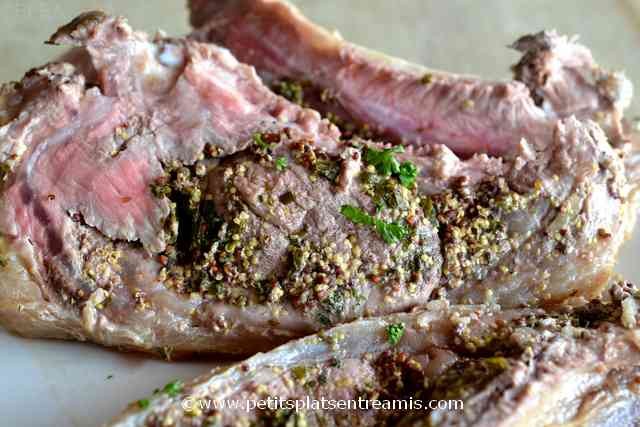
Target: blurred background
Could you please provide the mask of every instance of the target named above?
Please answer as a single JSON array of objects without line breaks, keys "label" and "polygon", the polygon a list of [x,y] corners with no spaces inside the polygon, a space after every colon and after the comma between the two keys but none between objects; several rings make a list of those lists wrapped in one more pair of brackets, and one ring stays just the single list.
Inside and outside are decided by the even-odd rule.
[{"label": "blurred background", "polygon": [[[505,0],[501,1],[447,0],[294,0],[305,14],[320,24],[339,31],[345,39],[434,68],[498,79],[510,78],[509,66],[518,59],[518,55],[506,47],[521,35],[543,29],[556,29],[561,33],[579,35],[582,42],[591,48],[597,61],[605,67],[625,71],[635,84],[640,95],[640,0]],[[175,378],[187,379],[204,372],[221,361],[206,361],[171,363],[112,352],[86,344],[21,340],[0,330],[0,387],[3,391],[0,401],[0,424],[8,426],[99,426],[131,401],[148,395],[152,390]],[[46,63],[66,49],[42,44],[56,29],[83,11],[97,9],[126,16],[134,27],[151,32],[161,29],[172,35],[182,35],[189,31],[185,0],[158,0],[142,1],[120,0],[0,0],[0,81],[19,79],[29,68]],[[624,247],[618,270],[631,280],[640,283],[640,264],[636,260],[640,251],[640,232],[636,232],[636,238]],[[629,117],[640,116],[640,97],[636,95]]]}]

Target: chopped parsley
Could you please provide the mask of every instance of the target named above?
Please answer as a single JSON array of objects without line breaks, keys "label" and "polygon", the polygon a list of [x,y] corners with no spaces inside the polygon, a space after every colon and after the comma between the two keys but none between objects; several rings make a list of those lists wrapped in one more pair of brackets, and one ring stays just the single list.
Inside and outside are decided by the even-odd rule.
[{"label": "chopped parsley", "polygon": [[405,152],[403,146],[397,146],[381,150],[370,148],[366,148],[365,160],[368,164],[373,165],[376,169],[378,173],[384,176],[396,176],[404,187],[411,187],[414,183],[418,174],[418,169],[413,163],[406,161],[401,164],[393,154]]},{"label": "chopped parsley", "polygon": [[284,171],[288,166],[288,159],[285,157],[280,157],[275,160],[275,166],[278,171]]},{"label": "chopped parsley", "polygon": [[409,233],[406,227],[400,224],[393,222],[387,222],[377,218],[373,217],[362,210],[356,207],[349,205],[343,205],[341,208],[341,214],[355,224],[373,226],[377,232],[386,243],[391,244],[396,243],[408,236]]},{"label": "chopped parsley", "polygon": [[405,187],[410,188],[414,183],[418,174],[418,170],[416,166],[412,163],[408,161],[404,161],[400,166],[400,170],[398,176],[400,183]]},{"label": "chopped parsley", "polygon": [[165,385],[162,391],[171,397],[174,397],[181,393],[184,385],[182,381],[176,380]]},{"label": "chopped parsley", "polygon": [[398,174],[400,171],[400,164],[393,154],[405,152],[403,146],[395,146],[395,147],[379,150],[371,148],[366,148],[365,161],[368,163],[376,167],[377,171],[382,175],[388,176],[394,174]]},{"label": "chopped parsley", "polygon": [[[183,382],[179,380],[176,380],[165,385],[161,390],[156,388],[153,392],[154,396],[162,392],[166,394],[170,397],[175,397],[179,395],[182,391],[184,386]],[[149,407],[150,403],[150,399],[145,398],[137,401],[137,404],[140,409],[145,409]]]},{"label": "chopped parsley", "polygon": [[273,148],[274,144],[269,143],[265,141],[262,134],[260,133],[255,133],[252,138],[254,143],[258,148],[262,150],[267,151]]},{"label": "chopped parsley", "polygon": [[379,219],[375,219],[375,224],[376,230],[386,243],[392,244],[404,239],[408,234],[407,228],[402,225],[398,224],[394,222],[386,222]]},{"label": "chopped parsley", "polygon": [[374,218],[362,210],[356,207],[349,205],[343,205],[341,208],[341,214],[352,222],[356,224],[367,225],[374,225]]},{"label": "chopped parsley", "polygon": [[391,324],[386,327],[387,337],[388,342],[392,345],[397,345],[403,337],[405,331],[405,327],[403,323],[399,322],[397,323]]},{"label": "chopped parsley", "polygon": [[292,81],[282,81],[278,82],[275,88],[277,93],[289,100],[297,104],[302,105],[304,97],[304,91],[302,86],[300,83]]}]

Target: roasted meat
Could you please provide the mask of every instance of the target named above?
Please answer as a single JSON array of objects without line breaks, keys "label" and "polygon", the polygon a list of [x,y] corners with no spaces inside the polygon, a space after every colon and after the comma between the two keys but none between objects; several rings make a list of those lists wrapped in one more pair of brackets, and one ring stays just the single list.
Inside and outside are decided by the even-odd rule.
[{"label": "roasted meat", "polygon": [[640,378],[640,331],[637,326],[638,300],[632,287],[618,283],[612,287],[612,298],[566,312],[548,312],[538,309],[497,310],[487,306],[450,306],[444,301],[431,302],[426,311],[358,321],[287,344],[265,354],[260,354],[229,368],[215,371],[186,384],[174,383],[148,398],[136,402],[109,425],[118,427],[161,426],[169,419],[176,426],[226,425],[391,426],[582,426],[634,426],[639,412],[638,385]]},{"label": "roasted meat", "polygon": [[[25,335],[90,339],[104,344],[153,350],[250,352],[316,329],[309,326],[358,317],[366,310],[372,314],[404,310],[425,301],[439,280],[440,257],[434,224],[423,216],[411,189],[397,188],[398,197],[407,203],[403,218],[412,213],[411,233],[380,214],[378,227],[359,227],[339,213],[342,206],[369,208],[370,199],[351,175],[360,163],[359,151],[341,145],[338,130],[311,110],[303,109],[271,93],[257,78],[251,68],[239,64],[226,50],[185,40],[150,42],[144,34],[133,32],[124,20],[95,13],[82,15],[56,33],[50,42],[83,44],[91,56],[99,79],[99,87],[91,87],[69,64],[50,64],[27,74],[21,83],[3,87],[2,161],[5,168],[2,197],[2,321],[7,327]],[[403,276],[393,272],[379,281],[395,283],[393,299],[386,299],[386,290],[367,279],[393,256],[394,263],[411,266]],[[407,238],[398,254],[397,234]],[[349,262],[354,252],[360,261]],[[359,245],[369,250],[361,255]]]},{"label": "roasted meat", "polygon": [[446,145],[416,145],[402,149],[353,135],[346,141],[339,129],[314,111],[289,102],[264,86],[252,68],[238,63],[226,49],[188,39],[150,38],[131,29],[124,19],[87,12],[56,32],[49,42],[74,44],[91,59],[78,64],[54,63],[30,71],[21,82],[2,86],[0,101],[0,162],[2,169],[0,208],[0,321],[6,328],[26,336],[85,339],[106,345],[173,355],[192,351],[252,353],[341,322],[409,310],[437,297],[455,303],[497,303],[503,306],[583,304],[601,294],[607,283],[619,247],[629,231],[635,214],[623,162],[598,124],[570,117],[528,128],[541,137],[527,140],[516,134],[501,158],[478,154],[460,160]]},{"label": "roasted meat", "polygon": [[406,144],[445,144],[457,154],[466,156],[482,152],[499,155],[509,151],[517,140],[524,137],[531,142],[549,139],[557,119],[572,116],[597,119],[609,131],[613,144],[624,139],[621,122],[623,111],[630,105],[632,86],[622,73],[610,72],[597,66],[589,50],[572,39],[550,32],[524,36],[512,46],[523,53],[522,60],[513,67],[516,81],[494,82],[432,70],[356,46],[307,20],[295,7],[282,0],[190,0],[191,22],[197,28],[192,37],[228,47],[239,60],[254,65],[265,79],[277,90],[294,98],[302,99],[346,127],[356,124],[356,128]]}]

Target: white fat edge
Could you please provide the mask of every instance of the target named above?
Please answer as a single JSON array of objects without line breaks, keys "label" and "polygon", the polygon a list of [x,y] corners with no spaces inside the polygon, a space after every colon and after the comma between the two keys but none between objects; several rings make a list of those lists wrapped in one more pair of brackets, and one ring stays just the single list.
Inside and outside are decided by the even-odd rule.
[{"label": "white fat edge", "polygon": [[633,96],[633,84],[626,76],[624,72],[618,71],[619,72],[607,73],[604,80],[599,81],[601,87],[604,87],[607,94],[611,99],[614,104],[615,109],[621,112],[627,109],[631,104]]},{"label": "white fat edge", "polygon": [[[229,49],[221,47],[216,47],[216,51],[218,59],[226,66],[231,68],[235,68],[240,64],[236,58]],[[253,70],[255,74],[255,68],[247,65],[246,67]],[[257,77],[257,72],[256,75]]]},{"label": "white fat edge", "polygon": [[342,165],[342,169],[339,180],[339,190],[344,193],[349,193],[350,190],[355,178],[359,175],[362,167],[360,152],[354,148],[348,148],[342,153],[341,157],[343,160]]},{"label": "white fat edge", "polygon": [[169,43],[161,45],[150,43],[146,41],[139,41],[134,43],[134,50],[133,57],[147,58],[144,62],[144,68],[142,74],[153,79],[164,80],[168,81],[175,77],[175,74],[181,70],[185,60],[180,47]]},{"label": "white fat edge", "polygon": [[219,66],[211,67],[211,61],[198,61],[191,64],[198,72],[208,77],[210,82],[214,84],[217,90],[225,92],[229,94],[229,98],[235,100],[234,107],[238,110],[240,115],[248,115],[254,112],[257,107],[246,99],[243,93],[237,90],[240,81],[247,78],[244,73],[249,72],[248,78],[260,81],[253,67],[245,67],[242,69],[237,68],[238,62],[233,58],[229,52],[224,49],[219,49],[218,54],[213,61],[222,62],[226,67]]},{"label": "white fat edge", "polygon": [[[7,162],[12,172],[28,148],[24,137],[16,139],[9,137],[9,131],[14,121],[26,118],[28,113],[22,111],[18,117],[0,129],[0,163]],[[24,135],[28,135],[32,134],[32,129],[37,127],[42,121],[38,116],[38,118],[30,121],[21,134]]]},{"label": "white fat edge", "polygon": [[175,68],[179,68],[183,66],[184,62],[184,57],[181,51],[177,46],[170,44],[166,44],[158,48],[156,47],[157,52],[156,55],[160,63],[161,64],[167,67]]},{"label": "white fat edge", "polygon": [[639,307],[638,303],[634,297],[628,297],[621,302],[622,309],[622,313],[621,320],[623,326],[628,329],[632,329],[636,327],[637,323],[636,318]]}]

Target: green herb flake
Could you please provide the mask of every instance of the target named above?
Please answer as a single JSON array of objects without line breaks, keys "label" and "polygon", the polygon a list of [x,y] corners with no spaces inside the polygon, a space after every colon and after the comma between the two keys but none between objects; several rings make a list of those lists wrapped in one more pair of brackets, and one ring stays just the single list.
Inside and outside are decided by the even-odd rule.
[{"label": "green herb flake", "polygon": [[365,161],[368,163],[376,167],[376,170],[381,174],[387,176],[394,174],[398,174],[400,171],[400,165],[396,158],[395,160],[394,154],[404,152],[404,148],[401,146],[394,147],[381,150],[370,148],[366,148]]},{"label": "green herb flake", "polygon": [[340,171],[340,166],[338,162],[332,160],[326,159],[317,159],[314,166],[316,173],[334,182],[339,175]]},{"label": "green herb flake", "polygon": [[280,157],[275,160],[275,166],[278,171],[284,171],[288,166],[288,160],[287,158],[283,156],[284,157]]},{"label": "green herb flake", "polygon": [[255,133],[252,138],[254,143],[258,148],[262,150],[267,151],[273,148],[274,144],[267,143],[264,139],[262,134],[260,133]]},{"label": "green herb flake", "polygon": [[291,101],[297,104],[302,105],[304,97],[304,93],[302,85],[300,83],[291,81],[280,81],[275,88],[277,93]]},{"label": "green herb flake", "polygon": [[137,401],[137,404],[140,409],[144,409],[148,408],[150,404],[150,400],[148,399],[141,399]]},{"label": "green herb flake", "polygon": [[402,240],[407,237],[409,233],[406,227],[403,226],[394,222],[387,222],[377,219],[375,221],[375,226],[377,231],[386,243],[391,244],[396,243]]},{"label": "green herb flake", "polygon": [[399,172],[398,176],[401,184],[405,187],[410,188],[415,182],[416,178],[418,174],[418,169],[412,162],[406,161],[400,165]]},{"label": "green herb flake", "polygon": [[0,257],[0,268],[6,267],[8,265],[8,261],[5,257],[1,256]]},{"label": "green herb flake", "polygon": [[408,188],[414,184],[418,174],[418,168],[413,163],[406,161],[400,164],[393,154],[405,152],[403,146],[397,146],[391,148],[380,150],[370,148],[366,148],[365,161],[369,164],[374,166],[379,174],[386,176],[397,176],[401,184]]},{"label": "green herb flake", "polygon": [[178,395],[182,392],[184,385],[182,381],[176,380],[165,385],[162,391],[171,397],[174,397]]},{"label": "green herb flake", "polygon": [[407,237],[409,233],[406,227],[394,222],[386,222],[380,219],[375,218],[358,208],[350,205],[343,205],[341,208],[341,214],[355,224],[373,226],[378,233],[386,243],[391,244],[395,243]]},{"label": "green herb flake", "polygon": [[362,210],[356,207],[349,205],[343,205],[341,208],[341,214],[352,222],[356,224],[367,225],[374,225],[374,219],[368,214]]},{"label": "green herb flake", "polygon": [[386,327],[387,337],[388,342],[392,345],[397,345],[403,337],[405,331],[405,327],[403,323],[399,322],[397,323],[391,324]]}]

